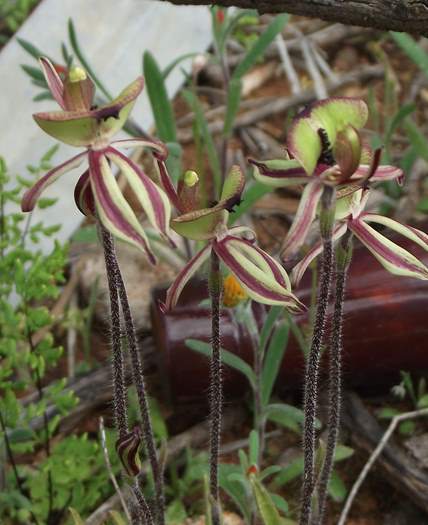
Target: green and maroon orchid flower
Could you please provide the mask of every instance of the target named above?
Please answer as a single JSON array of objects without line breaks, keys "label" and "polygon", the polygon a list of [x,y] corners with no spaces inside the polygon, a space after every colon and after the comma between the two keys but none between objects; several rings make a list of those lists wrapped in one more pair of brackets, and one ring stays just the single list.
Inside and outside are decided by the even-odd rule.
[{"label": "green and maroon orchid flower", "polygon": [[281,256],[283,260],[291,259],[302,245],[317,211],[324,184],[339,187],[351,182],[365,186],[369,180],[373,182],[400,179],[403,174],[401,170],[392,166],[379,166],[380,149],[373,153],[363,145],[359,131],[366,123],[368,116],[368,109],[363,100],[337,97],[316,102],[297,116],[292,125],[287,138],[287,158],[263,161],[249,160],[254,167],[254,175],[256,179],[265,184],[277,187],[303,184],[305,186],[296,216],[283,245]]},{"label": "green and maroon orchid flower", "polygon": [[[386,227],[413,241],[428,252],[428,235],[420,230],[403,224],[390,218],[377,214],[364,211],[369,195],[370,189],[359,189],[355,191],[351,188],[345,188],[339,195],[336,208],[336,224],[332,235],[334,243],[343,236],[347,230],[353,233],[384,267],[388,271],[393,274],[428,280],[428,268],[416,257],[374,229],[370,224],[378,224]],[[293,268],[291,276],[294,285],[298,284],[310,263],[324,250],[321,242],[317,242],[306,254],[302,260]]]},{"label": "green and maroon orchid flower", "polygon": [[207,242],[206,246],[195,255],[191,259],[181,271],[167,292],[166,300],[162,307],[165,312],[174,308],[185,285],[209,258],[213,250],[230,271],[251,299],[269,305],[283,305],[292,311],[300,311],[303,306],[291,291],[290,280],[286,272],[278,262],[254,244],[255,236],[251,229],[241,226],[229,228],[227,224],[229,214],[239,202],[244,187],[245,179],[239,167],[234,166],[226,178],[219,201],[208,208],[198,208],[199,201],[198,192],[199,181],[196,172],[187,172],[176,191],[168,176],[164,163],[159,163],[162,184],[171,200],[181,214],[171,221],[171,227],[178,234],[188,239]]},{"label": "green and maroon orchid flower", "polygon": [[144,251],[151,262],[155,263],[155,258],[150,248],[148,239],[135,213],[124,196],[111,169],[112,164],[121,170],[152,225],[162,236],[171,242],[169,234],[171,207],[165,192],[159,187],[130,159],[117,149],[141,146],[152,149],[158,159],[165,159],[167,152],[163,144],[136,138],[111,142],[111,138],[123,127],[136,99],[143,89],[144,82],[141,76],[122,91],[118,97],[109,103],[99,107],[93,106],[94,84],[81,67],[74,67],[67,71],[64,81],[60,78],[55,68],[47,58],[41,58],[40,62],[43,72],[52,95],[62,110],[34,114],[34,120],[47,133],[59,141],[74,146],[87,149],[51,170],[25,193],[21,205],[23,211],[32,211],[41,193],[61,176],[85,162],[88,166],[78,180],[75,190],[75,199],[78,207],[85,215],[97,215],[104,227],[117,237],[136,246]]}]

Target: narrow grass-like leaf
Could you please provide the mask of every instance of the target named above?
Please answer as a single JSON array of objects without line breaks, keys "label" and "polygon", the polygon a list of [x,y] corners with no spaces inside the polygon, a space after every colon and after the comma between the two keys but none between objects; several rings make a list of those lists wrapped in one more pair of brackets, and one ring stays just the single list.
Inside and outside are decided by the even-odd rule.
[{"label": "narrow grass-like leaf", "polygon": [[288,14],[282,14],[275,17],[271,23],[249,50],[246,55],[236,68],[234,71],[232,78],[241,78],[250,68],[254,66],[264,53],[268,47],[274,40],[277,35],[281,32],[287,22],[288,18]]},{"label": "narrow grass-like leaf", "polygon": [[68,21],[68,34],[71,47],[73,51],[83,67],[91,78],[100,91],[106,96],[110,102],[113,98],[112,96],[99,79],[81,51],[74,25],[73,20],[70,18]]},{"label": "narrow grass-like leaf", "polygon": [[40,81],[40,82],[44,82],[45,87],[48,87],[47,86],[44,75],[40,69],[32,66],[25,65],[21,65],[21,67],[28,76],[33,79]]},{"label": "narrow grass-like leaf", "polygon": [[230,225],[236,222],[239,218],[250,210],[256,202],[260,199],[265,195],[271,192],[276,188],[268,186],[259,182],[254,182],[246,188],[245,192],[243,195],[240,205],[236,208],[234,213],[230,215],[230,219],[229,221]]},{"label": "narrow grass-like leaf", "polygon": [[415,41],[413,37],[406,33],[394,32],[390,32],[391,36],[395,42],[408,56],[420,69],[428,78],[428,55],[424,49]]},{"label": "narrow grass-like leaf", "polygon": [[[299,434],[304,419],[304,415],[303,411],[296,407],[283,403],[276,403],[274,404],[270,404],[265,407],[265,414],[268,419],[289,429]],[[320,424],[317,420],[317,428],[320,428]]]},{"label": "narrow grass-like leaf", "polygon": [[231,79],[227,95],[226,110],[224,126],[223,131],[223,135],[226,137],[230,136],[233,128],[233,123],[235,119],[237,113],[239,109],[241,94],[242,83],[240,77]]},{"label": "narrow grass-like leaf", "polygon": [[175,59],[169,64],[164,69],[162,72],[162,76],[165,81],[169,75],[177,65],[186,60],[190,58],[193,58],[199,55],[199,53],[191,52],[193,53],[187,53],[180,56]]},{"label": "narrow grass-like leaf", "polygon": [[195,115],[195,120],[204,143],[208,159],[213,176],[216,195],[219,196],[221,187],[221,167],[216,147],[210,131],[200,103],[194,93],[188,90],[183,90],[182,95],[194,113]]},{"label": "narrow grass-like leaf", "polygon": [[399,110],[394,116],[390,122],[387,130],[385,136],[385,145],[388,147],[393,133],[404,120],[408,116],[415,111],[416,107],[415,103],[409,103],[411,104],[406,104],[402,106]]},{"label": "narrow grass-like leaf", "polygon": [[413,147],[419,156],[428,162],[428,141],[424,134],[411,118],[405,121],[404,127],[411,143]]},{"label": "narrow grass-like leaf", "polygon": [[261,388],[262,403],[265,407],[269,402],[274,385],[280,368],[287,345],[289,334],[289,328],[288,324],[283,324],[275,330],[268,348],[264,361],[262,373]]},{"label": "narrow grass-like leaf", "polygon": [[340,503],[344,501],[347,494],[347,490],[345,485],[343,481],[337,472],[333,471],[331,477],[328,488],[328,492],[331,497],[336,503]]},{"label": "narrow grass-like leaf", "polygon": [[176,135],[176,126],[171,103],[168,96],[162,73],[153,55],[149,51],[145,51],[143,58],[143,70],[148,94],[158,135],[161,140],[165,142],[177,142]]},{"label": "narrow grass-like leaf", "polygon": [[250,480],[251,486],[253,490],[253,494],[255,498],[258,511],[264,525],[281,525],[281,518],[278,512],[277,508],[273,502],[268,491],[258,479],[255,475],[251,475]]},{"label": "narrow grass-like leaf", "polygon": [[250,432],[249,441],[249,457],[250,465],[258,465],[259,449],[260,445],[259,440],[259,435],[257,431],[253,430]]},{"label": "narrow grass-like leaf", "polygon": [[283,307],[278,305],[279,306],[273,306],[271,307],[261,330],[260,335],[259,346],[260,350],[264,353],[269,338],[271,334],[276,321],[280,315],[283,311]]},{"label": "narrow grass-like leaf", "polygon": [[47,56],[35,46],[28,41],[24,39],[20,38],[16,38],[17,41],[24,50],[37,60],[42,56]]},{"label": "narrow grass-like leaf", "polygon": [[238,481],[229,478],[234,474],[242,474],[241,469],[238,465],[228,464],[219,464],[219,483],[222,489],[229,495],[244,517],[246,523],[250,523],[250,514],[248,506],[246,491],[246,487],[244,486]]},{"label": "narrow grass-like leaf", "polygon": [[[250,384],[253,389],[255,388],[256,380],[255,375],[251,367],[244,361],[238,356],[222,348],[221,350],[222,358],[223,363],[229,366],[242,373],[248,380]],[[211,357],[211,345],[202,341],[191,339],[187,339],[186,344],[189,348],[202,354],[206,356]]]}]

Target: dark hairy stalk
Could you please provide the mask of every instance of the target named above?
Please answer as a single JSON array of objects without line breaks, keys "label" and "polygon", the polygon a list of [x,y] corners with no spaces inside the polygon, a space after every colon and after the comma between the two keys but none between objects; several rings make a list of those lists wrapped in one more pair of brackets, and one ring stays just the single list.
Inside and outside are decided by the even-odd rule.
[{"label": "dark hairy stalk", "polygon": [[133,486],[133,492],[138,503],[138,510],[136,513],[137,519],[133,521],[138,524],[142,522],[146,525],[154,525],[154,523],[150,508],[138,484],[138,481],[136,480]]},{"label": "dark hairy stalk", "polygon": [[212,249],[211,258],[211,266],[209,280],[209,288],[211,304],[212,333],[211,337],[212,351],[210,373],[210,486],[210,494],[212,502],[212,525],[218,525],[221,523],[220,512],[218,470],[221,430],[222,408],[222,369],[220,339],[220,304],[222,288],[222,282],[220,270],[220,262],[216,253]]},{"label": "dark hairy stalk", "polygon": [[111,341],[113,356],[112,362],[113,374],[114,417],[119,438],[125,438],[128,431],[128,425],[125,374],[124,367],[124,361],[122,349],[121,334],[120,312],[117,283],[117,268],[115,250],[112,236],[99,221],[99,226],[104,253],[110,300],[111,330]]},{"label": "dark hairy stalk", "polygon": [[315,481],[315,466],[316,432],[315,425],[317,409],[319,366],[322,346],[324,339],[332,276],[334,257],[332,243],[332,232],[334,221],[335,189],[325,185],[321,199],[320,228],[323,245],[319,283],[317,307],[311,346],[306,364],[304,402],[304,417],[303,440],[304,464],[301,511],[299,525],[309,525],[311,516],[312,504],[312,497]]},{"label": "dark hairy stalk", "polygon": [[[7,433],[6,424],[5,420],[4,420],[2,412],[0,410],[0,426],[3,433],[7,456],[12,468],[18,489],[22,496],[26,499],[26,494],[20,478],[18,472],[12,449],[10,443],[9,438]],[[39,525],[37,518],[31,509],[30,512],[33,522],[37,525]]]},{"label": "dark hairy stalk", "polygon": [[342,339],[343,323],[343,310],[346,284],[346,280],[352,255],[352,233],[348,231],[344,236],[337,251],[335,298],[330,349],[329,350],[329,400],[328,433],[325,459],[321,472],[318,489],[318,515],[314,523],[318,525],[322,525],[326,517],[326,508],[328,488],[333,468],[334,458],[340,425],[341,398],[342,384],[342,363],[343,343]]},{"label": "dark hairy stalk", "polygon": [[117,283],[124,320],[125,329],[132,363],[132,374],[138,397],[143,430],[144,440],[155,483],[156,499],[156,515],[158,525],[164,525],[165,506],[164,489],[163,470],[160,465],[156,449],[155,440],[151,422],[150,412],[148,403],[143,371],[143,367],[141,362],[136,332],[132,314],[130,307],[125,285],[116,256],[114,256],[115,262]]}]

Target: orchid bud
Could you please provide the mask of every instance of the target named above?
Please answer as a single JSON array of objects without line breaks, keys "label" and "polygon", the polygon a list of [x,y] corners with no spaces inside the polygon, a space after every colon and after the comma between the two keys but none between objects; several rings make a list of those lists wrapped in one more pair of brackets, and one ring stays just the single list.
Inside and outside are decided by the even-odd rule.
[{"label": "orchid bud", "polygon": [[139,455],[139,450],[141,443],[141,433],[139,428],[135,427],[132,431],[128,432],[125,436],[120,437],[116,442],[116,451],[125,470],[129,476],[134,477],[138,475],[141,469],[141,461]]},{"label": "orchid bud", "polygon": [[198,174],[195,171],[189,170],[185,172],[184,177],[184,183],[187,187],[191,188],[196,184],[199,182],[199,178]]}]

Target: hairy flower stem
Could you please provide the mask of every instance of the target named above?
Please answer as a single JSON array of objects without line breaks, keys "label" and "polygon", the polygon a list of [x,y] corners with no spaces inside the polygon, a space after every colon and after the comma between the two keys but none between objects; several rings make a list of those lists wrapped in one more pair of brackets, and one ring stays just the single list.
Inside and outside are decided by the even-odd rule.
[{"label": "hairy flower stem", "polygon": [[138,504],[138,509],[137,513],[138,517],[136,521],[137,523],[141,523],[141,521],[146,525],[154,525],[154,523],[150,508],[143,493],[140,488],[137,480],[136,479],[132,488],[133,492]]},{"label": "hairy flower stem", "polygon": [[332,232],[334,223],[335,201],[335,189],[325,185],[321,199],[320,226],[323,248],[318,294],[317,310],[316,314],[311,346],[306,365],[304,403],[304,420],[303,439],[304,465],[300,525],[309,525],[311,517],[312,503],[312,497],[315,481],[315,466],[316,432],[315,425],[317,409],[319,365],[326,324],[334,259],[332,243]]},{"label": "hairy flower stem", "polygon": [[331,341],[329,352],[329,406],[327,443],[325,460],[321,471],[318,492],[318,516],[314,523],[318,525],[322,525],[326,517],[326,508],[328,488],[333,468],[334,458],[339,431],[340,421],[342,378],[342,362],[343,344],[342,340],[343,320],[343,310],[347,275],[352,255],[352,234],[348,231],[342,239],[337,251],[335,297]]},{"label": "hairy flower stem", "polygon": [[142,363],[141,363],[139,347],[134,323],[125,286],[116,256],[114,255],[119,296],[123,314],[125,328],[132,365],[132,375],[138,397],[145,445],[152,471],[155,484],[156,502],[156,522],[160,525],[164,525],[165,505],[163,472],[157,454],[154,435],[152,427],[149,407],[147,396]]},{"label": "hairy flower stem", "polygon": [[220,512],[218,470],[221,430],[222,408],[222,369],[220,339],[220,304],[222,288],[222,282],[220,270],[220,261],[213,249],[211,256],[211,266],[209,280],[209,289],[211,301],[212,335],[211,339],[212,343],[212,350],[210,374],[210,494],[212,502],[212,525],[218,525],[221,523]]},{"label": "hairy flower stem", "polygon": [[113,372],[113,382],[114,416],[119,438],[125,438],[128,432],[128,425],[125,374],[121,338],[121,331],[120,312],[117,283],[117,265],[114,245],[112,236],[104,227],[100,222],[99,226],[104,253],[110,300],[111,330],[111,341],[113,356],[112,362]]}]

